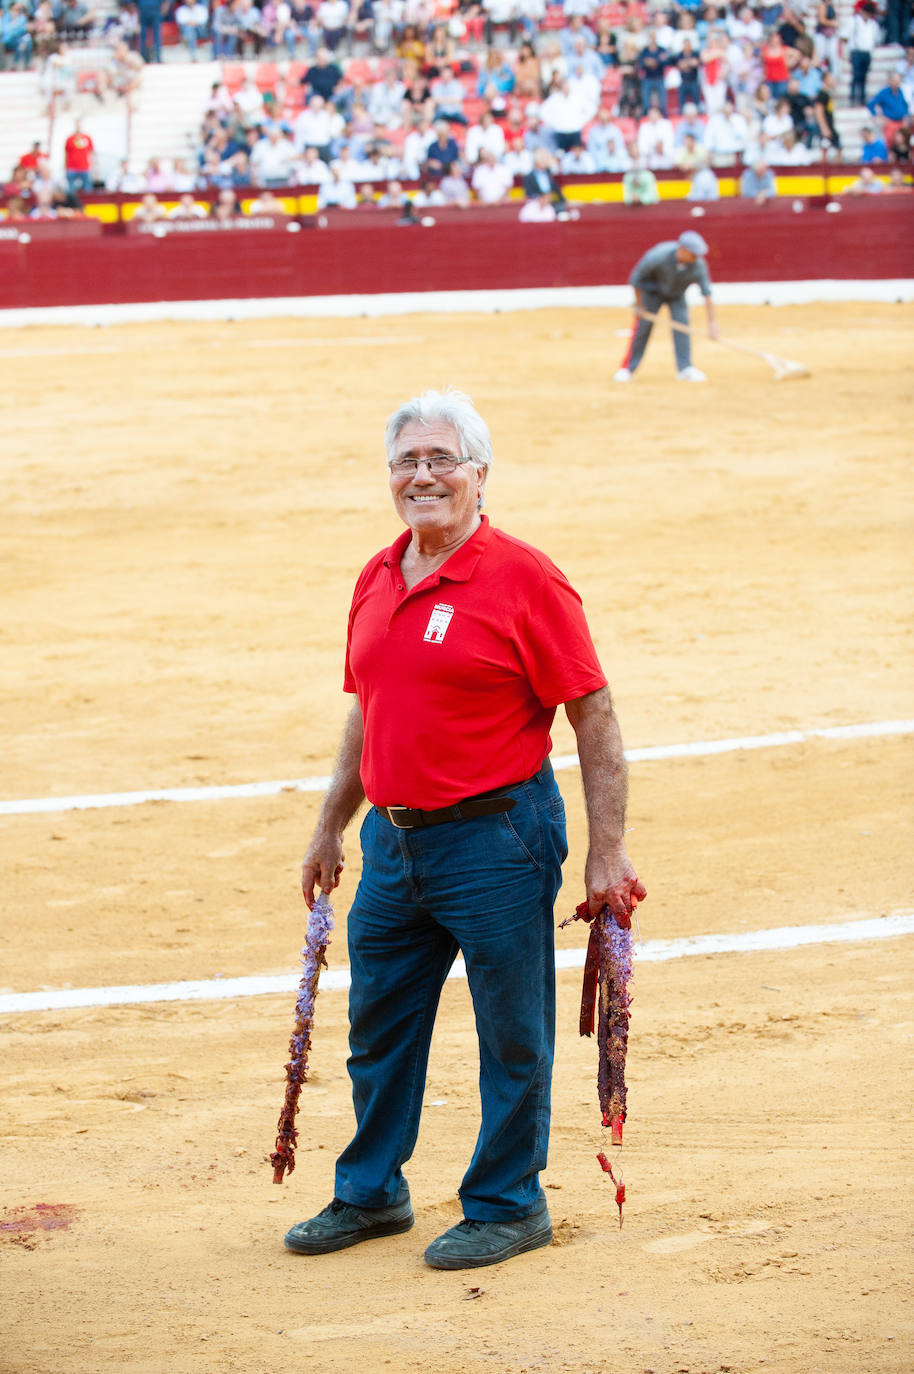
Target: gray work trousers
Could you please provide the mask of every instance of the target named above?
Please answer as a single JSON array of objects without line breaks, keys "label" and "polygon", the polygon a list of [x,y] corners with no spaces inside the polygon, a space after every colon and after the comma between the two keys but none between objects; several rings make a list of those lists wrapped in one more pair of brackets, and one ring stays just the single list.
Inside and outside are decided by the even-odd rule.
[{"label": "gray work trousers", "polygon": [[[684,295],[669,300],[656,293],[642,290],[642,308],[647,312],[654,315],[658,314],[662,305],[666,304],[674,321],[687,327],[689,323],[689,313]],[[639,317],[634,328],[624,366],[634,373],[642,359],[653,328],[652,322]],[[682,371],[691,364],[690,336],[678,330],[673,330],[673,343],[677,371]]]}]

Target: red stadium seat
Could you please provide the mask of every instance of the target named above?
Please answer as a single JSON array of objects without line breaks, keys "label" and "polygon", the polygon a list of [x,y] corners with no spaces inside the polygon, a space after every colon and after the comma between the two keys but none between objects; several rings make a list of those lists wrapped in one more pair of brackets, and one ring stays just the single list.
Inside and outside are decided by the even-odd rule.
[{"label": "red stadium seat", "polygon": [[566,21],[564,9],[561,5],[547,5],[546,12],[544,17],[539,26],[541,30],[556,30],[566,27]]},{"label": "red stadium seat", "polygon": [[231,63],[225,62],[222,66],[222,81],[230,93],[236,91],[243,84],[245,77],[245,71],[243,66],[239,63]]},{"label": "red stadium seat", "polygon": [[464,99],[462,103],[463,112],[469,123],[476,123],[479,119],[484,110],[488,109],[488,102],[481,97],[474,95],[468,95]]},{"label": "red stadium seat", "polygon": [[353,58],[346,64],[345,71],[346,80],[352,83],[365,86],[373,84],[377,79],[377,72],[374,64],[366,58]]},{"label": "red stadium seat", "polygon": [[255,83],[261,92],[268,91],[276,92],[280,84],[280,74],[276,62],[263,62],[258,64],[255,73]]}]

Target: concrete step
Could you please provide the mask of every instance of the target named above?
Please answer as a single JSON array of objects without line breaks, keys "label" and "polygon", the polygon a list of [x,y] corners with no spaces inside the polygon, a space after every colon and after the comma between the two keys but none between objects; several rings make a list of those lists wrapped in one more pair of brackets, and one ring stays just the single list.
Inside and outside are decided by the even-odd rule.
[{"label": "concrete step", "polygon": [[209,62],[151,64],[146,67],[133,118],[130,143],[130,161],[133,169],[141,171],[152,157],[165,159],[186,158],[196,148],[205,105],[213,83],[221,79],[221,64]]}]

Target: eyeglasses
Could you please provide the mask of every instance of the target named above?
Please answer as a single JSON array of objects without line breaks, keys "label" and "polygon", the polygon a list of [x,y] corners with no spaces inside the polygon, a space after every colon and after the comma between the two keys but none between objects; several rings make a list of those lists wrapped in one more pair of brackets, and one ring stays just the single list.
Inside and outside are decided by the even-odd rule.
[{"label": "eyeglasses", "polygon": [[389,470],[397,476],[415,476],[420,466],[424,464],[432,476],[442,476],[452,473],[460,465],[472,461],[469,457],[444,454],[435,454],[425,458],[415,458],[405,457],[392,460],[388,463]]}]

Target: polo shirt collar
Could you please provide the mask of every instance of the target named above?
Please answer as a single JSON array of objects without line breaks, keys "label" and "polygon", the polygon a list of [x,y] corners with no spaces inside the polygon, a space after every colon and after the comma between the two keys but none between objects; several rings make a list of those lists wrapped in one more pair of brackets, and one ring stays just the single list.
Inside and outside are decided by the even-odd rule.
[{"label": "polo shirt collar", "polygon": [[[487,516],[483,514],[480,525],[470,538],[461,545],[432,576],[433,585],[443,579],[455,582],[468,581],[472,575],[491,538],[492,529]],[[388,568],[399,568],[402,557],[411,539],[412,530],[406,529],[386,552],[383,561]]]}]

